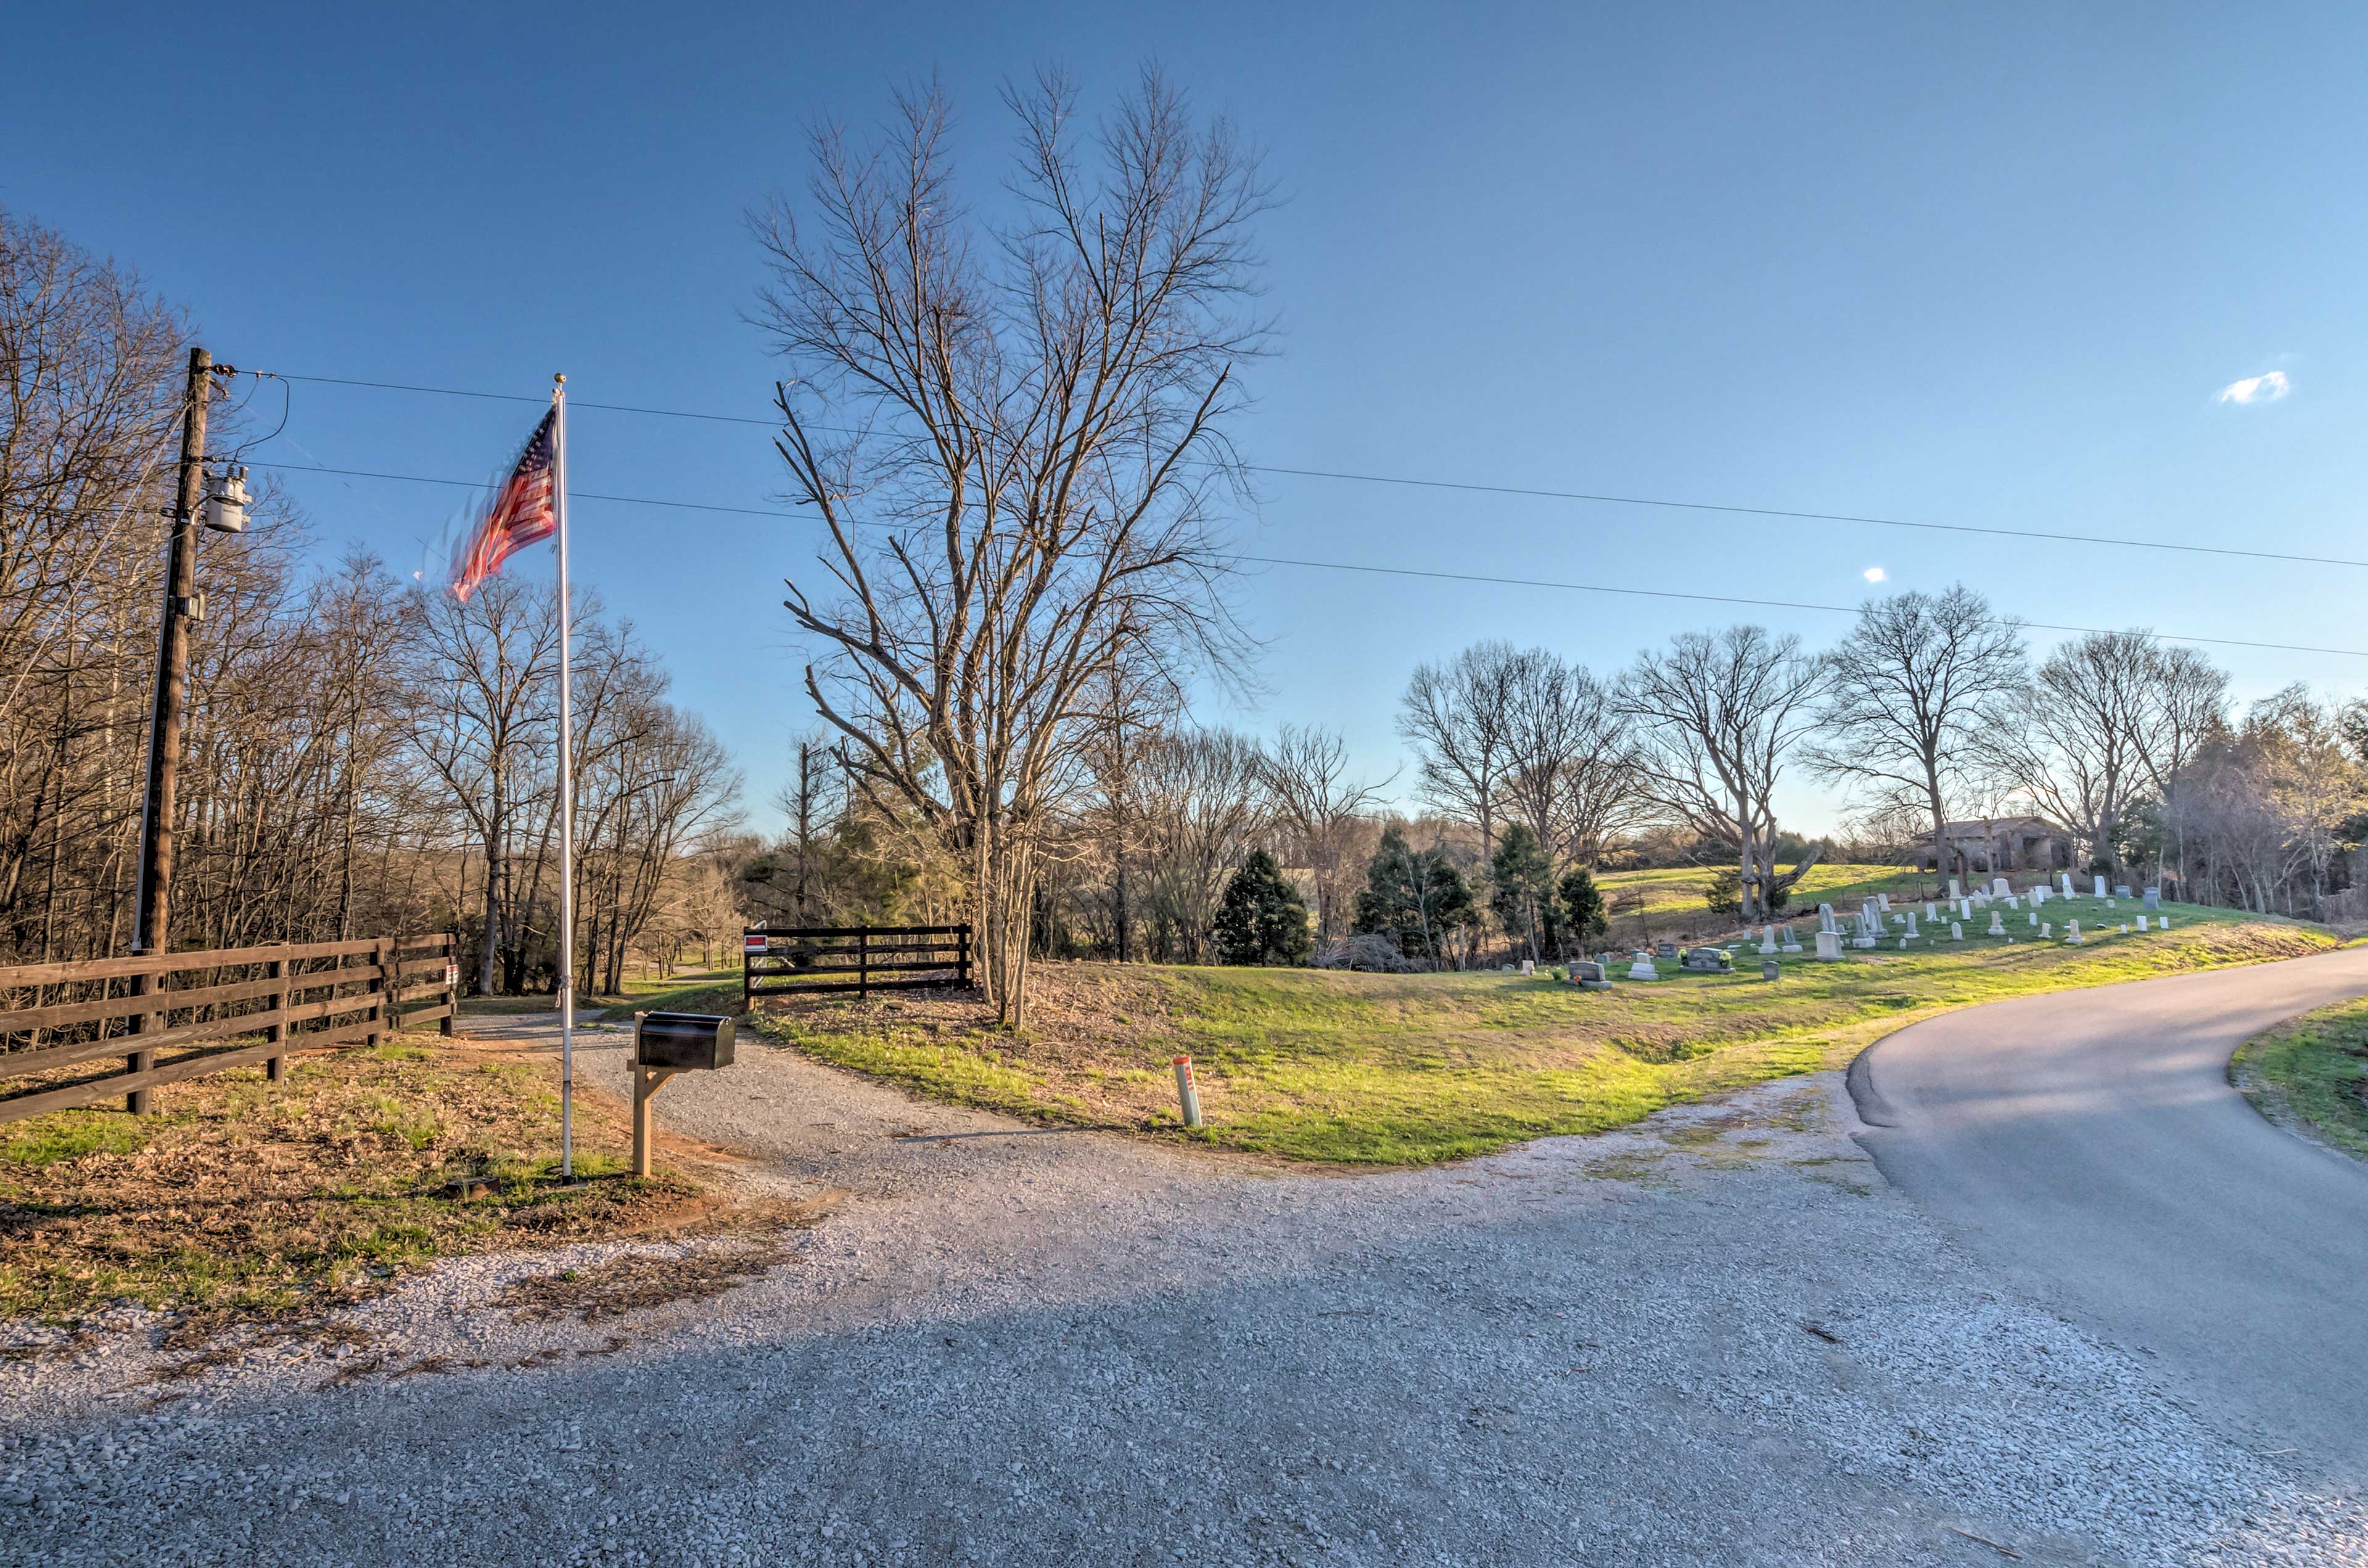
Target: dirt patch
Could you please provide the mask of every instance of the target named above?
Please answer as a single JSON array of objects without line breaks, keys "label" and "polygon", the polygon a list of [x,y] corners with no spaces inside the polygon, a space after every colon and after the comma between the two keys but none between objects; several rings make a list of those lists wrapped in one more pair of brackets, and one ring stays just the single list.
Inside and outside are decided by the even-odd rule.
[{"label": "dirt patch", "polygon": [[[714,1223],[724,1203],[683,1174],[641,1182],[623,1175],[630,1130],[624,1107],[605,1095],[578,1091],[576,1180],[558,1180],[549,1153],[556,1147],[557,1096],[548,1065],[512,1051],[425,1039],[321,1054],[294,1064],[285,1084],[268,1085],[259,1072],[230,1074],[159,1092],[159,1116],[90,1111],[17,1124],[0,1146],[0,1317],[63,1319],[114,1301],[183,1313],[170,1338],[195,1350],[249,1319],[320,1318],[326,1311],[378,1295],[403,1271],[442,1256],[701,1228]],[[85,1136],[81,1123],[104,1123],[108,1136]]]}]

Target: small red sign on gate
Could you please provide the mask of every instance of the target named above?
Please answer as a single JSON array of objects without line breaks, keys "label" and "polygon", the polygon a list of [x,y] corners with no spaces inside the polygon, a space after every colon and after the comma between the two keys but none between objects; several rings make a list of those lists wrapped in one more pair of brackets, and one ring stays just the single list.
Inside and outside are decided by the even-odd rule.
[{"label": "small red sign on gate", "polygon": [[748,953],[761,953],[767,950],[768,943],[767,937],[761,934],[748,933],[744,936],[744,950]]}]

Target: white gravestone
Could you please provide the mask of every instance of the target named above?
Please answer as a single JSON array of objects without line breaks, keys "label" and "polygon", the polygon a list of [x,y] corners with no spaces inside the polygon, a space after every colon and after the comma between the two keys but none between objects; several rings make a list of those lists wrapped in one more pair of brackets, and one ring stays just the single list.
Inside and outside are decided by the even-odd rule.
[{"label": "white gravestone", "polygon": [[2102,899],[2108,897],[2105,878],[2101,875],[2095,875],[2093,881],[2093,896],[2098,899]]},{"label": "white gravestone", "polygon": [[2117,929],[2119,934],[2128,934],[2129,930],[2129,925],[2125,922],[2120,923]]},{"label": "white gravestone", "polygon": [[1832,904],[1821,903],[1818,907],[1820,921],[1820,933],[1830,933],[1836,930]]},{"label": "white gravestone", "polygon": [[1960,880],[1952,876],[1949,881],[1949,897],[1952,902],[1962,897]]},{"label": "white gravestone", "polygon": [[2049,895],[2049,890],[2043,884],[2032,888],[2031,892],[2031,900],[2034,908],[2044,905]]},{"label": "white gravestone", "polygon": [[2158,918],[2157,926],[2159,930],[2167,932],[2171,928],[2167,915]]},{"label": "white gravestone", "polygon": [[2141,913],[2136,918],[2137,930],[2141,933],[2148,931],[2148,916]]},{"label": "white gravestone", "polygon": [[1916,938],[1919,935],[1916,915],[1912,911],[1907,914],[1904,934],[1906,938]]},{"label": "white gravestone", "polygon": [[1775,928],[1771,924],[1764,927],[1761,940],[1756,950],[1762,955],[1769,955],[1777,951],[1775,934]]},{"label": "white gravestone", "polygon": [[2144,893],[2143,902],[2145,908],[2150,911],[2158,910],[2160,905],[2160,890],[2158,886],[2146,888]]},{"label": "white gravestone", "polygon": [[1961,923],[1952,921],[1950,927],[1950,940],[1954,941],[1961,941],[1964,938]]},{"label": "white gravestone", "polygon": [[2043,922],[2040,926],[2040,934],[2043,939],[2052,939],[2052,922]]},{"label": "white gravestone", "polygon": [[1887,893],[1878,893],[1876,902],[1878,909],[1884,913],[1889,913],[1891,908],[1890,901]]},{"label": "white gravestone", "polygon": [[2067,871],[2060,874],[2061,896],[2067,900],[2074,898],[2074,892],[2071,874]]},{"label": "white gravestone", "polygon": [[1937,921],[1937,903],[1933,902],[1926,902],[1924,908],[1923,919],[1930,924]]},{"label": "white gravestone", "polygon": [[1781,946],[1782,952],[1797,953],[1803,949],[1790,924],[1782,927],[1782,940]]},{"label": "white gravestone", "polygon": [[2079,927],[2079,922],[2076,919],[2067,923],[2067,935],[2065,945],[2085,945]]},{"label": "white gravestone", "polygon": [[1840,938],[1838,933],[1831,931],[1820,931],[1816,937],[1816,960],[1838,961],[1844,958],[1840,949]]},{"label": "white gravestone", "polygon": [[1631,963],[1628,978],[1633,981],[1656,981],[1658,977],[1657,971],[1653,962],[1648,959]]},{"label": "white gravestone", "polygon": [[1992,895],[2002,898],[2008,896],[2011,891],[2009,880],[2003,877],[1994,878],[1992,885]]},{"label": "white gravestone", "polygon": [[1990,923],[1986,934],[1994,937],[2004,937],[2006,933],[2000,911],[1992,910]]},{"label": "white gravestone", "polygon": [[2027,926],[2036,927],[2039,924],[2039,919],[2035,910],[2027,913]]}]

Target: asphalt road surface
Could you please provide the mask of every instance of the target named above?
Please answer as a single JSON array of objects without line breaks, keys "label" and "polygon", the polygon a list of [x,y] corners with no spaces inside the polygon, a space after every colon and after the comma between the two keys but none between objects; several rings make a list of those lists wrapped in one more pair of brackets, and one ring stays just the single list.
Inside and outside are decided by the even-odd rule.
[{"label": "asphalt road surface", "polygon": [[2298,1451],[2289,1462],[2346,1490],[2368,1482],[2368,1169],[2268,1123],[2227,1082],[2227,1058],[2245,1039],[2283,1018],[2368,992],[2368,950],[2351,950],[2268,965],[2027,998],[1935,1018],[1887,1038],[1855,1064],[1850,1081],[1878,1168],[2004,1279],[2156,1361],[2174,1390],[2256,1430],[2262,1452]]}]

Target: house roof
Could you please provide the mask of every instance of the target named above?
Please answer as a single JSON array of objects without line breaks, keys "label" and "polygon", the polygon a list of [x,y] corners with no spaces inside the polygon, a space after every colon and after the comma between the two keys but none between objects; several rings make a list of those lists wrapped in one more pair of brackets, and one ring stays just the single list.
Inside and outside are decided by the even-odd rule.
[{"label": "house roof", "polygon": [[2060,835],[2066,831],[2045,819],[2033,815],[2025,814],[1993,818],[1947,822],[1942,824],[1942,834],[1952,836],[1978,836],[2011,831],[2035,830]]}]

